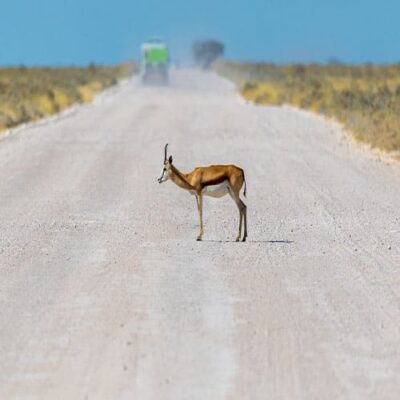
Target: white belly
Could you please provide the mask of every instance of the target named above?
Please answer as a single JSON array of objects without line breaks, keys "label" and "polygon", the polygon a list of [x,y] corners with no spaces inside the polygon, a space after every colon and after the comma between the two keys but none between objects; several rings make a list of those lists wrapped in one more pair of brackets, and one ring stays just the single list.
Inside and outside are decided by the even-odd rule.
[{"label": "white belly", "polygon": [[219,184],[215,185],[208,186],[203,189],[203,194],[207,196],[218,198],[222,197],[228,194],[229,186],[228,181],[227,183],[226,181]]}]

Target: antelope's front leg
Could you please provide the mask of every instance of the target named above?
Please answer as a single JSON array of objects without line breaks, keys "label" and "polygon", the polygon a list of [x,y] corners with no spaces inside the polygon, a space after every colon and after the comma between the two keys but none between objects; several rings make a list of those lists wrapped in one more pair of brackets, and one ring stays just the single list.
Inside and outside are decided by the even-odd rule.
[{"label": "antelope's front leg", "polygon": [[196,195],[196,199],[199,216],[199,223],[200,227],[199,234],[197,238],[197,241],[201,241],[202,239],[203,233],[203,229],[202,210],[202,195],[200,194],[201,195]]}]

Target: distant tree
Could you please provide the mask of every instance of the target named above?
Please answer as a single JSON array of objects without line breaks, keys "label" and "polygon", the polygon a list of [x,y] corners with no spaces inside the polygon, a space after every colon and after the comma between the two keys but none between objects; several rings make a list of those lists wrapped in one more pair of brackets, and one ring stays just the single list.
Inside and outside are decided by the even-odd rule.
[{"label": "distant tree", "polygon": [[218,41],[212,40],[207,40],[205,41],[197,41],[193,43],[192,48],[193,57],[196,64],[197,65],[205,69],[209,68],[212,63],[219,57],[224,54],[224,45]]},{"label": "distant tree", "polygon": [[88,69],[90,73],[96,73],[97,69],[97,67],[95,63],[94,62],[90,62],[88,65]]},{"label": "distant tree", "polygon": [[329,57],[327,64],[328,62],[328,65],[336,66],[340,66],[343,65],[343,62],[339,59],[335,57],[331,57],[330,59]]}]

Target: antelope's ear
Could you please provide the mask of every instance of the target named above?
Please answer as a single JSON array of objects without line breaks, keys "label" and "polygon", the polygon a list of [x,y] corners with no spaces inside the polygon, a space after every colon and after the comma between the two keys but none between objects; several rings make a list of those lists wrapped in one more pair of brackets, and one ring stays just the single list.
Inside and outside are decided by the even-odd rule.
[{"label": "antelope's ear", "polygon": [[169,161],[170,164],[172,164],[173,160],[172,156],[170,156],[168,161]]}]

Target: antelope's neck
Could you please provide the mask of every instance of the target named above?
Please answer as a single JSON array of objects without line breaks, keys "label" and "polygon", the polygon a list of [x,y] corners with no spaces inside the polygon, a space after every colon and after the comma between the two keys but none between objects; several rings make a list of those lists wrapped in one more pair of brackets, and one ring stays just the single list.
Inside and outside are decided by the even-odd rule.
[{"label": "antelope's neck", "polygon": [[181,173],[177,168],[171,165],[170,176],[171,179],[175,184],[183,189],[190,190],[190,191],[194,190],[194,187],[189,183],[187,179],[186,174]]}]

